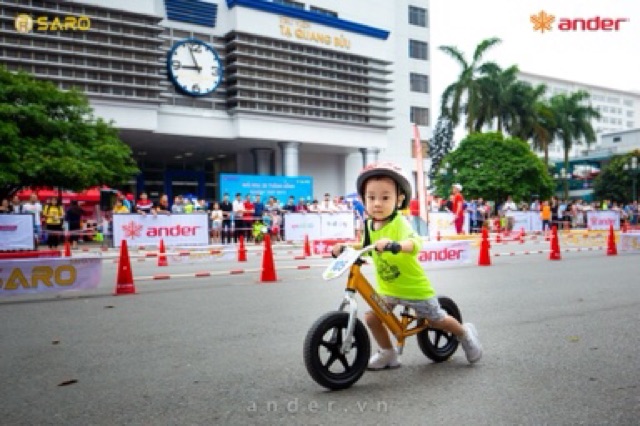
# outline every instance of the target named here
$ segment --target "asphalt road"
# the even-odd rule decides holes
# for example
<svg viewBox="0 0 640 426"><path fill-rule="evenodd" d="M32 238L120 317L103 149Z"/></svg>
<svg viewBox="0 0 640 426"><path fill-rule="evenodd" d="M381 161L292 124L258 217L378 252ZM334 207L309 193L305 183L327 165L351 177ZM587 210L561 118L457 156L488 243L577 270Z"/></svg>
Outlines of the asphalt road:
<svg viewBox="0 0 640 426"><path fill-rule="evenodd" d="M447 363L435 364L422 355L414 339L408 341L400 370L367 373L350 389L338 392L325 391L310 378L303 364L302 345L308 329L318 316L337 307L344 287L341 280L322 282L320 266L304 270L280 269L277 283L258 283L258 273L136 282L138 294L113 297L116 265L104 263L102 284L97 290L51 296L24 296L0 300L0 423L4 425L62 424L66 425L305 424L561 425L588 424L637 425L640 418L640 279L640 258L636 255L605 256L602 251L564 254L562 261L552 262L544 255L493 258L493 267L464 266L429 270L428 274L439 293L452 297L460 306L464 319L475 323L486 351L483 360L471 367L460 350ZM235 261L220 261L213 264L172 264L160 272L171 274L237 268ZM135 277L150 276L160 271L153 260L132 263ZM301 264L327 264L327 260L277 261L278 267ZM243 268L259 268L260 257L251 255ZM365 267L366 276L372 276L370 267Z"/></svg>

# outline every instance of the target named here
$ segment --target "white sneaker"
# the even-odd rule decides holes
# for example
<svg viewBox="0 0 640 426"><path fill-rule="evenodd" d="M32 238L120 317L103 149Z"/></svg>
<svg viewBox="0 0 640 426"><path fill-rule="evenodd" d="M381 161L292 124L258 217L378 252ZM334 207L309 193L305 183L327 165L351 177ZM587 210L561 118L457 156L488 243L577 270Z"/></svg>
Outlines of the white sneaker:
<svg viewBox="0 0 640 426"><path fill-rule="evenodd" d="M474 325L470 323L465 323L463 327L465 331L465 335L461 338L458 339L462 346L465 353L467 359L470 363L474 363L481 359L483 352L482 346L478 338L478 334L476 329Z"/></svg>
<svg viewBox="0 0 640 426"><path fill-rule="evenodd" d="M380 370L390 368L398 368L401 364L398 358L398 354L395 348L390 349L381 349L375 354L370 358L368 365L368 370Z"/></svg>

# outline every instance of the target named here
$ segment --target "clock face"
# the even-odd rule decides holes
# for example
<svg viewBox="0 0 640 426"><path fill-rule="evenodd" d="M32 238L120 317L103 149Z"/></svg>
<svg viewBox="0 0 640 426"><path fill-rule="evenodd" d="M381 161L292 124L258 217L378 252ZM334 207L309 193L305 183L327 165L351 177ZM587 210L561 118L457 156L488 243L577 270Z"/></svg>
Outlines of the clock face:
<svg viewBox="0 0 640 426"><path fill-rule="evenodd" d="M221 82L223 74L222 64L217 53L211 46L197 39L188 39L176 43L169 52L167 61L168 73L172 81L177 88L184 93L193 96L203 96L212 92L218 87Z"/></svg>

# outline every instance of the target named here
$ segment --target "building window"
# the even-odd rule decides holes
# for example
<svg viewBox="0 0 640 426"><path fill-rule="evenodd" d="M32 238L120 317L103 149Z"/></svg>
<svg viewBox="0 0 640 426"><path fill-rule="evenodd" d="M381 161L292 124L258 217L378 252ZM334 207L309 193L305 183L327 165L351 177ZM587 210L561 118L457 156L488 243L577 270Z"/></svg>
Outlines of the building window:
<svg viewBox="0 0 640 426"><path fill-rule="evenodd" d="M429 93L428 86L428 75L419 74L415 73L410 73L410 90L414 92Z"/></svg>
<svg viewBox="0 0 640 426"><path fill-rule="evenodd" d="M420 142L422 154L422 158L424 159L428 158L429 154L429 146L428 141L424 140L421 140ZM416 159L415 140L411 139L410 144L411 142L411 157Z"/></svg>
<svg viewBox="0 0 640 426"><path fill-rule="evenodd" d="M632 107L634 103L633 100L627 99L626 98L623 102L625 106Z"/></svg>
<svg viewBox="0 0 640 426"><path fill-rule="evenodd" d="M614 137L613 140L614 144L615 143L621 142L621 137Z"/></svg>
<svg viewBox="0 0 640 426"><path fill-rule="evenodd" d="M429 125L429 109L421 107L410 107L410 121L416 125L427 126Z"/></svg>
<svg viewBox="0 0 640 426"><path fill-rule="evenodd" d="M273 3L292 7L300 9L305 9L305 7L304 3L288 0L273 0Z"/></svg>
<svg viewBox="0 0 640 426"><path fill-rule="evenodd" d="M425 9L413 6L409 6L409 23L416 26L427 27L427 10Z"/></svg>
<svg viewBox="0 0 640 426"><path fill-rule="evenodd" d="M426 60L428 59L428 43L414 40L409 40L409 56L410 58Z"/></svg>
<svg viewBox="0 0 640 426"><path fill-rule="evenodd" d="M310 11L323 15L328 16L334 17L338 18L338 13L333 11L313 6L310 6Z"/></svg>
<svg viewBox="0 0 640 426"><path fill-rule="evenodd" d="M633 128L634 126L634 122L632 121L627 121L626 126L627 124L627 128Z"/></svg>

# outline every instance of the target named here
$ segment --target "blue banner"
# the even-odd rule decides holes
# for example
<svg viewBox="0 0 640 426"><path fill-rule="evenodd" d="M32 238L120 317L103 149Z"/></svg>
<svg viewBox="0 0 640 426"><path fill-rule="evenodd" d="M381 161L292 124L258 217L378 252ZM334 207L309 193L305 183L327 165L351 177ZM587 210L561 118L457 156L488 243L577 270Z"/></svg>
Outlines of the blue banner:
<svg viewBox="0 0 640 426"><path fill-rule="evenodd" d="M220 200L224 193L228 193L231 200L234 199L236 193L241 193L243 199L248 194L255 195L260 194L263 202L266 202L270 196L274 196L282 205L286 204L289 196L294 195L296 202L302 197L311 202L313 195L313 178L308 176L298 176L294 177L288 176L241 175L239 174L220 174Z"/></svg>

